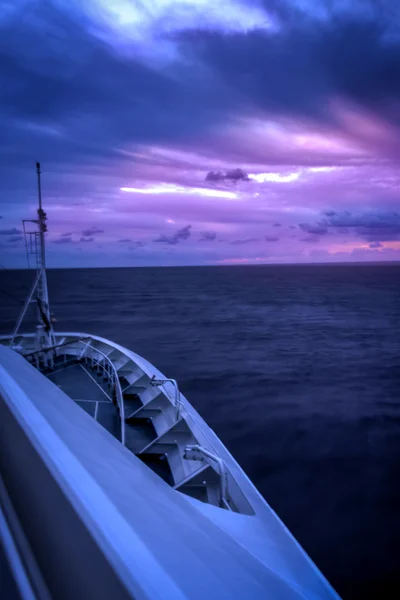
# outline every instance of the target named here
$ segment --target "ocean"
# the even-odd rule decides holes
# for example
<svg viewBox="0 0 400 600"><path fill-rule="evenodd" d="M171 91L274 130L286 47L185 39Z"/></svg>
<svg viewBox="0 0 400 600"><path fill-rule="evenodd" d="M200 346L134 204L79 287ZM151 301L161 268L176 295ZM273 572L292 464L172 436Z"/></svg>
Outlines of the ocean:
<svg viewBox="0 0 400 600"><path fill-rule="evenodd" d="M372 597L388 599L400 596L400 265L366 265L145 268L50 270L48 276L50 297L57 329L98 334L125 345L154 363L166 375L177 379L182 391L226 445L257 487L344 599ZM34 273L26 271L0 271L1 332L9 333L21 308L13 298L23 301Z"/></svg>

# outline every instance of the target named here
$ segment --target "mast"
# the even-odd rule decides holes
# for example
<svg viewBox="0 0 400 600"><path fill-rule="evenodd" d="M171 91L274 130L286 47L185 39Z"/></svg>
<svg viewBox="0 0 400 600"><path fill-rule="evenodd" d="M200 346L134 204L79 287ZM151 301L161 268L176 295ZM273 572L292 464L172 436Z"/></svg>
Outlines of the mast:
<svg viewBox="0 0 400 600"><path fill-rule="evenodd" d="M24 220L23 223L26 240L27 255L29 263L29 256L33 256L36 264L36 279L15 327L10 345L14 345L15 339L30 303L36 303L37 309L36 344L37 351L54 345L55 341L49 304L46 270L45 245L45 235L47 231L47 226L46 224L47 216L42 206L41 181L41 170L40 163L36 162L36 168L38 187L38 207L37 212L38 218L35 220ZM37 226L34 231L27 231L25 223L33 223Z"/></svg>
<svg viewBox="0 0 400 600"><path fill-rule="evenodd" d="M37 255L37 270L40 275L39 287L37 296L46 307L49 314L49 305L46 270L45 249L45 234L47 231L47 226L46 224L47 216L42 207L41 188L41 174L40 163L36 162L36 168L38 184L38 201L39 207L37 211L38 216L39 236L39 251Z"/></svg>

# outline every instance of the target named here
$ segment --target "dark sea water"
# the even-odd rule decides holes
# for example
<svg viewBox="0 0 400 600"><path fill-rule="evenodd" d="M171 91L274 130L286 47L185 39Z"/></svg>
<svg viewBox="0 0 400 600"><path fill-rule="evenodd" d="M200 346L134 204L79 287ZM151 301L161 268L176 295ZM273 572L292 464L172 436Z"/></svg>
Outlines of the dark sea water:
<svg viewBox="0 0 400 600"><path fill-rule="evenodd" d="M178 379L181 389L230 450L255 484L345 600L372 597L381 599L400 598L400 265L359 266L284 266L70 270L49 271L49 291L59 330L85 331L110 338L145 356L167 375ZM23 299L33 273L0 271L0 289ZM10 331L19 308L11 298L0 293L2 333Z"/></svg>

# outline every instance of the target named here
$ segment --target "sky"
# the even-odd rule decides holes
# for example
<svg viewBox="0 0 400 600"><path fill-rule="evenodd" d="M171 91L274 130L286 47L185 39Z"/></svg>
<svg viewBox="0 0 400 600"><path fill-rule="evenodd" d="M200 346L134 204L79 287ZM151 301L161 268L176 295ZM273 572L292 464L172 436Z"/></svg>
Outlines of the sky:
<svg viewBox="0 0 400 600"><path fill-rule="evenodd" d="M400 260L400 2L389 0L135 0L1 0L0 9L0 263L7 268L27 266L21 220L35 218L37 195L35 161L41 161L44 208L48 215L47 260L49 267L207 265L389 261Z"/></svg>

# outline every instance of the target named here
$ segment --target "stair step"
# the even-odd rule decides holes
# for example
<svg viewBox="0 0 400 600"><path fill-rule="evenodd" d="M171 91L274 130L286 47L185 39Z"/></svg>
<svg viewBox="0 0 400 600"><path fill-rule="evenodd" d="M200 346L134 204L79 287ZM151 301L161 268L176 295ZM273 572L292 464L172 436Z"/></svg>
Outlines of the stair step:
<svg viewBox="0 0 400 600"><path fill-rule="evenodd" d="M142 407L137 410L136 412L131 415L132 416L142 417L145 410L153 409L157 409L158 413L167 409L172 406L169 400L160 392L158 388L150 388L150 393L147 388L144 393L140 395L140 399L142 403Z"/></svg>
<svg viewBox="0 0 400 600"><path fill-rule="evenodd" d="M172 442L164 443L157 442L157 443L148 447L145 453L147 455L152 454L156 455L165 454L167 458L172 474L174 482L174 486L188 477L193 472L199 469L198 461L189 461L184 459L179 447L176 443Z"/></svg>
<svg viewBox="0 0 400 600"><path fill-rule="evenodd" d="M123 392L124 400L128 401L133 400L138 400L141 404L140 397L138 394L139 393L131 392Z"/></svg>
<svg viewBox="0 0 400 600"><path fill-rule="evenodd" d="M140 450L149 444L156 437L156 433L150 419L135 419L130 422L125 424L125 446L137 455L140 451Z"/></svg>
<svg viewBox="0 0 400 600"><path fill-rule="evenodd" d="M128 370L128 369L125 368L127 364L131 362L131 360L128 356L122 355L117 358L112 360L115 370L119 373L120 373L122 369L127 370ZM131 368L130 367L128 372L131 372Z"/></svg>
<svg viewBox="0 0 400 600"><path fill-rule="evenodd" d="M184 494L191 497L201 501L205 503L209 503L209 500L208 491L207 487L203 485L198 485L200 486L193 486L180 490L179 491Z"/></svg>
<svg viewBox="0 0 400 600"><path fill-rule="evenodd" d="M131 421L138 418L143 419L151 419L158 415L162 409L158 409L144 408L139 411L136 411L131 414L125 415L125 422L129 424ZM140 414L140 417L135 415Z"/></svg>
<svg viewBox="0 0 400 600"><path fill-rule="evenodd" d="M174 484L178 481L185 478L185 467L183 463L183 459L176 444L171 445L165 444L166 449L168 449L166 452L167 457L169 466L171 470L172 475Z"/></svg>
<svg viewBox="0 0 400 600"><path fill-rule="evenodd" d="M181 492L180 488L186 485L191 485L195 486L202 485L202 481L204 481L207 474L211 470L210 464L206 463L193 473L191 473L184 479L174 486L174 488Z"/></svg>
<svg viewBox="0 0 400 600"><path fill-rule="evenodd" d="M142 407L142 404L139 397L135 394L127 395L129 394L123 394L124 408L125 412L125 416L133 414L137 410Z"/></svg>
<svg viewBox="0 0 400 600"><path fill-rule="evenodd" d="M173 487L178 491L185 494L216 506L220 505L221 492L220 475L213 469L208 462L204 466Z"/></svg>
<svg viewBox="0 0 400 600"><path fill-rule="evenodd" d="M160 455L152 454L141 454L137 456L140 460L150 468L168 484L172 487L174 482L171 470L167 459L164 454Z"/></svg>
<svg viewBox="0 0 400 600"><path fill-rule="evenodd" d="M135 384L141 380L143 380L143 386L145 387L146 384L148 384L149 378L138 366L132 363L131 369L123 369L124 372L119 371L119 375L122 375L130 386Z"/></svg>
<svg viewBox="0 0 400 600"><path fill-rule="evenodd" d="M175 444L181 448L181 452L183 453L185 446L193 444L197 443L190 431L180 431L173 428L173 429L166 432L161 435L151 442L150 442L148 446L143 449L142 452L151 452L151 448L166 444Z"/></svg>

